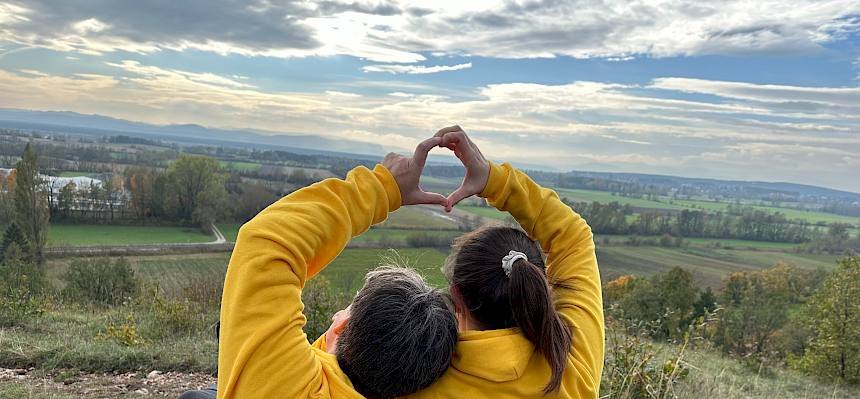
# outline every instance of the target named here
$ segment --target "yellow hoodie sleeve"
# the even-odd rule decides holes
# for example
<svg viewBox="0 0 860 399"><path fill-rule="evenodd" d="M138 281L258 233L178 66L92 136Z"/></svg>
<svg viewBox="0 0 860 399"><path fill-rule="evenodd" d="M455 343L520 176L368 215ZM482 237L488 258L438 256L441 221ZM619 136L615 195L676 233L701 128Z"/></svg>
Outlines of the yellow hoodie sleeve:
<svg viewBox="0 0 860 399"><path fill-rule="evenodd" d="M311 396L325 390L328 384L324 377L321 364L302 329L306 321L301 300L301 291L306 280L316 274L341 252L351 237L386 219L388 213L398 208L401 202L399 188L387 169L378 164L373 171L360 166L349 172L345 180L328 179L292 193L268 207L241 228L227 271L221 306L221 333L218 369L218 398L286 398Z"/></svg>
<svg viewBox="0 0 860 399"><path fill-rule="evenodd" d="M571 353L580 378L586 378L595 391L599 385L603 366L604 346L604 325L601 286L592 233L585 220L560 200L554 191L540 186L531 180L527 175L507 164L497 165L490 162L490 175L484 191L480 194L499 210L506 211L512 215L532 239L539 241L544 252L548 254L546 273L552 285L558 311L572 327L573 344Z"/></svg>

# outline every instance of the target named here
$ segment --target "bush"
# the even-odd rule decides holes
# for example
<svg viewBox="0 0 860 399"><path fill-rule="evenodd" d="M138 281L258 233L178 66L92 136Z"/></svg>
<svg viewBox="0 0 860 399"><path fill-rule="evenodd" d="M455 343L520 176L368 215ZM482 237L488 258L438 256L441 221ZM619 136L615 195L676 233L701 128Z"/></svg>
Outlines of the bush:
<svg viewBox="0 0 860 399"><path fill-rule="evenodd" d="M113 262L108 258L98 258L94 259L81 259L73 261L63 279L67 283L63 293L69 298L73 300L90 303L96 303L104 305L116 305L135 295L138 291L138 283L134 271L127 260L120 258Z"/></svg>
<svg viewBox="0 0 860 399"><path fill-rule="evenodd" d="M42 314L44 310L44 302L39 295L47 285L43 272L39 267L31 263L22 261L18 256L5 257L6 259L0 266L0 327L8 327L20 325Z"/></svg>
<svg viewBox="0 0 860 399"><path fill-rule="evenodd" d="M125 321L121 324L115 325L113 321L109 321L106 330L97 334L95 338L98 340L108 341L112 341L124 346L131 347L144 345L148 342L142 338L138 332L136 319L133 314L127 314Z"/></svg>

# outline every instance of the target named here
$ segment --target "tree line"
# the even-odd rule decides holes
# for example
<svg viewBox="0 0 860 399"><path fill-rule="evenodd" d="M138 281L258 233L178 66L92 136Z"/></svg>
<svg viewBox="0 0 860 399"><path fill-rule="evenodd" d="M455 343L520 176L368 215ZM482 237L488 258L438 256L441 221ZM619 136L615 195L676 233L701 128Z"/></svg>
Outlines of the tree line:
<svg viewBox="0 0 860 399"><path fill-rule="evenodd" d="M565 199L565 203L572 207L586 219L594 232L599 234L664 235L692 238L716 238L798 243L807 242L821 235L816 226L804 220L788 220L784 214L777 212L769 212L755 208L738 205L729 205L725 211L710 212L702 210L660 211L642 211L636 219L627 217L634 214L634 209L628 205L621 205L617 202L608 203L590 202L573 202Z"/></svg>

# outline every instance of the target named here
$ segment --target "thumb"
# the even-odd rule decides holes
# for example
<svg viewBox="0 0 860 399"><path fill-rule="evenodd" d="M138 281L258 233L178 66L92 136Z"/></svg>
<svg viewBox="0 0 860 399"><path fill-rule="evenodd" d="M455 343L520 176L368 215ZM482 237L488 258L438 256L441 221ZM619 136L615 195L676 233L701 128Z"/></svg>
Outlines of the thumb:
<svg viewBox="0 0 860 399"><path fill-rule="evenodd" d="M445 207L447 204L447 198L438 193L426 192L422 190L419 190L411 197L413 204L435 204Z"/></svg>
<svg viewBox="0 0 860 399"><path fill-rule="evenodd" d="M447 197L447 202L445 206L446 212L450 212L454 206L462 200L472 195L467 189L461 186Z"/></svg>

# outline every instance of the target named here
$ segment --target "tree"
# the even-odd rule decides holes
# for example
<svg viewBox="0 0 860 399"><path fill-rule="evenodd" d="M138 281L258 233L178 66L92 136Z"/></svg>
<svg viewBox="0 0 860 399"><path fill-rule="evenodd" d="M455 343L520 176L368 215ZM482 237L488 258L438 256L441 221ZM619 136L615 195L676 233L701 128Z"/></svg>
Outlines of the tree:
<svg viewBox="0 0 860 399"><path fill-rule="evenodd" d="M715 343L727 352L742 356L751 354L764 355L765 349L769 347L775 332L784 326L788 319L788 311L791 306L801 304L809 294L809 287L815 283L815 273L800 271L796 267L784 264L779 264L771 268L752 272L732 272L723 279L724 287L719 303L724 307L714 338Z"/></svg>
<svg viewBox="0 0 860 399"><path fill-rule="evenodd" d="M151 168L139 166L134 166L125 170L125 185L129 190L131 198L131 207L136 218L143 223L152 213L152 205L154 188L156 176L155 171Z"/></svg>
<svg viewBox="0 0 860 399"><path fill-rule="evenodd" d="M215 159L204 156L182 155L170 165L167 173L174 188L178 202L179 217L186 222L209 222L208 218L212 215L217 204L226 194L223 183L223 178L219 172L221 167Z"/></svg>
<svg viewBox="0 0 860 399"><path fill-rule="evenodd" d="M28 244L24 235L16 223L12 222L7 228L4 234L2 242L0 245L0 262L6 260L7 256L7 251L11 251L17 253L23 249L28 248ZM15 259L16 255L15 255L8 256Z"/></svg>
<svg viewBox="0 0 860 399"><path fill-rule="evenodd" d="M45 187L38 171L38 158L30 143L27 143L21 159L16 165L15 206L16 210L15 221L24 233L29 246L25 251L40 265L44 260L42 251L47 240L49 217L49 211L45 193Z"/></svg>
<svg viewBox="0 0 860 399"><path fill-rule="evenodd" d="M800 368L825 379L855 384L860 383L860 319L860 256L853 255L841 259L837 268L824 282L822 286L812 297L805 308L808 314L807 325L813 333L813 337L799 362Z"/></svg>
<svg viewBox="0 0 860 399"><path fill-rule="evenodd" d="M656 329L652 334L657 338L676 337L692 319L694 304L698 296L698 288L694 283L690 272L679 267L675 267L667 272L655 275L650 280L642 279L634 279L625 283L627 292L619 301L620 306L624 311L627 318L656 323Z"/></svg>

